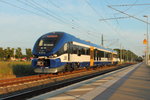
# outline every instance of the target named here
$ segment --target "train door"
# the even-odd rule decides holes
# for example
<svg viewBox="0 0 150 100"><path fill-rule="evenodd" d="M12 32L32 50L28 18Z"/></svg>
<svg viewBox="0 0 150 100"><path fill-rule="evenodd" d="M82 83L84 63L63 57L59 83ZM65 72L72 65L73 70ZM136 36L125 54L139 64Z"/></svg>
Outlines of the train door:
<svg viewBox="0 0 150 100"><path fill-rule="evenodd" d="M111 63L113 64L114 63L113 58L114 58L113 55L115 54L111 53Z"/></svg>
<svg viewBox="0 0 150 100"><path fill-rule="evenodd" d="M90 66L94 66L94 47L90 47Z"/></svg>

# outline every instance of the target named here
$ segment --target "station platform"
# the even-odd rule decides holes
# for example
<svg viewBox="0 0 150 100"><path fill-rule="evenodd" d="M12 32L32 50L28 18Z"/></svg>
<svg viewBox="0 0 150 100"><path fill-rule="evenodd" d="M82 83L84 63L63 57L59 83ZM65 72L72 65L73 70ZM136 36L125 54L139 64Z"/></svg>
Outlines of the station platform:
<svg viewBox="0 0 150 100"><path fill-rule="evenodd" d="M65 87L37 96L29 99L30 100L150 100L150 67L146 66L144 63L140 63L138 64L129 66L103 75L98 76L94 78L90 79Z"/></svg>
<svg viewBox="0 0 150 100"><path fill-rule="evenodd" d="M150 66L145 66L147 65L143 64L141 65L134 71L130 73L124 77L120 80L105 91L94 98L93 100L150 100Z"/></svg>

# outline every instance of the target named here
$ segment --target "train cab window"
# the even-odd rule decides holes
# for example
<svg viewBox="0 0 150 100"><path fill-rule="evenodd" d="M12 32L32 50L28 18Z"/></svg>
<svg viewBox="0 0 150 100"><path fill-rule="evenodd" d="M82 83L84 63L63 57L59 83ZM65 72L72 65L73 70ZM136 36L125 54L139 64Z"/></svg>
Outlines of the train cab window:
<svg viewBox="0 0 150 100"><path fill-rule="evenodd" d="M39 51L40 55L41 53L44 54L51 51L60 39L62 35L60 34L55 35L57 34L52 35L54 34L50 35L46 35L42 37L37 41L35 47L37 48L35 48L38 53Z"/></svg>
<svg viewBox="0 0 150 100"><path fill-rule="evenodd" d="M43 44L43 40L40 40L39 45L40 46L44 45Z"/></svg>

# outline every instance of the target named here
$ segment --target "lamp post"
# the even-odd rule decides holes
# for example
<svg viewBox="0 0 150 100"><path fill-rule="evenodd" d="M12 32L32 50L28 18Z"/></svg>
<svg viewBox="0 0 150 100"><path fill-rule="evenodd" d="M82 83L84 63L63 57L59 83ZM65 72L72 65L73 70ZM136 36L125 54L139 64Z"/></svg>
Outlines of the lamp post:
<svg viewBox="0 0 150 100"><path fill-rule="evenodd" d="M149 42L148 38L149 40L148 35L148 16L144 15L143 18L144 16L147 20L147 31L146 38L147 42L146 47L146 63L148 66L149 54Z"/></svg>

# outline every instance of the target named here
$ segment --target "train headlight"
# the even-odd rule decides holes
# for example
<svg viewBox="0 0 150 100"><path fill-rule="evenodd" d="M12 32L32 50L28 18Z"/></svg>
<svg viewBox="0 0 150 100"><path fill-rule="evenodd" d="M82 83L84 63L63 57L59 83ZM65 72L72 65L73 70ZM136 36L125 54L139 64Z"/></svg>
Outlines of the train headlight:
<svg viewBox="0 0 150 100"><path fill-rule="evenodd" d="M57 54L54 54L53 57L57 57Z"/></svg>
<svg viewBox="0 0 150 100"><path fill-rule="evenodd" d="M38 60L37 65L42 67L43 65L44 67L44 62L43 61L39 61Z"/></svg>

